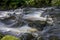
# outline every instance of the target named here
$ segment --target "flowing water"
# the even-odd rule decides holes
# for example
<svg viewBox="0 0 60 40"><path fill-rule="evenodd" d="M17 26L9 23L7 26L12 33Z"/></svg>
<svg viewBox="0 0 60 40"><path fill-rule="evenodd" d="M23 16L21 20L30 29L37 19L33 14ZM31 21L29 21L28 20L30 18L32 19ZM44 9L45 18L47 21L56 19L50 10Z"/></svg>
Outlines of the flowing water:
<svg viewBox="0 0 60 40"><path fill-rule="evenodd" d="M48 8L23 8L23 9L17 9L13 11L12 9L11 11L0 11L0 32L6 35L6 34L13 35L17 37L19 37L25 33L30 33L33 34L33 36L38 37L40 36L43 37L44 40L49 40L49 38L50 36L57 36L58 38L60 38L60 9L57 8L49 7ZM43 21L42 20L45 21L46 17L48 15L53 18L53 21L54 21L52 24L52 25L50 25L46 23L42 25L42 24L41 25L39 20ZM31 32L31 30L34 28L34 31L37 30L36 32ZM26 40L26 37L24 37L25 38L24 40ZM5 13L8 12L8 14ZM26 20L26 19L29 19L29 20ZM38 22L35 22L35 20ZM29 24L31 22L32 24ZM40 18L41 16L42 18ZM34 40L36 40L35 38ZM29 18L32 17L32 18ZM32 21L29 21L32 20ZM15 13L16 13L16 14ZM33 18L34 17L34 18ZM44 19L43 18L44 18ZM26 36L26 35L25 35Z"/></svg>

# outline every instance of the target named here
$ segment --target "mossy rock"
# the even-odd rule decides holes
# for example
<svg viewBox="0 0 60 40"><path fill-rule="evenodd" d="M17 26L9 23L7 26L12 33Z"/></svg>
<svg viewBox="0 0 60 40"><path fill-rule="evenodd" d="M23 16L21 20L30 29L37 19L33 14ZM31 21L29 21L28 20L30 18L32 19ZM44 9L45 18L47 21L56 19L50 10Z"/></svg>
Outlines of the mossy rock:
<svg viewBox="0 0 60 40"><path fill-rule="evenodd" d="M4 37L2 36L6 36L4 34L0 33L0 39Z"/></svg>
<svg viewBox="0 0 60 40"><path fill-rule="evenodd" d="M16 36L7 35L5 36L0 40L19 40L21 39L14 37Z"/></svg>

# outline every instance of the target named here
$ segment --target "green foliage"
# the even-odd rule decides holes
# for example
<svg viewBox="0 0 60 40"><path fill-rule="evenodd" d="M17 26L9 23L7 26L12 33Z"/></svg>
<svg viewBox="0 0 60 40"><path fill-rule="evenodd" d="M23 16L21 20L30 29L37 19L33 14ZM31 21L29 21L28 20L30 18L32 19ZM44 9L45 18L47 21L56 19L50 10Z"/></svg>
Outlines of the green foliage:
<svg viewBox="0 0 60 40"><path fill-rule="evenodd" d="M20 7L38 7L51 6L55 6L56 4L56 6L59 5L60 5L60 0L0 0L0 9L14 9Z"/></svg>
<svg viewBox="0 0 60 40"><path fill-rule="evenodd" d="M29 6L34 6L35 3L34 0L28 0L24 2Z"/></svg>
<svg viewBox="0 0 60 40"><path fill-rule="evenodd" d="M41 7L49 5L48 4L48 0L35 0L35 3L36 7Z"/></svg>
<svg viewBox="0 0 60 40"><path fill-rule="evenodd" d="M4 36L1 40L20 40L14 36L8 35Z"/></svg>
<svg viewBox="0 0 60 40"><path fill-rule="evenodd" d="M60 6L60 0L52 0L52 6Z"/></svg>
<svg viewBox="0 0 60 40"><path fill-rule="evenodd" d="M0 6L1 4L0 8L3 9L13 9L17 8L19 3L20 3L20 0L0 0L1 1Z"/></svg>

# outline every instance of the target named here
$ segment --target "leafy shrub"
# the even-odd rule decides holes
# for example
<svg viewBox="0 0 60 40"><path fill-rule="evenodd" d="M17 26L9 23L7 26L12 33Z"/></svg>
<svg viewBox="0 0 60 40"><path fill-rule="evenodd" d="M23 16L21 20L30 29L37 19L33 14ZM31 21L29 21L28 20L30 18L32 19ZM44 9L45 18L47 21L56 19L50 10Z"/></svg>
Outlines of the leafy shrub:
<svg viewBox="0 0 60 40"><path fill-rule="evenodd" d="M34 0L28 0L24 2L27 4L25 5L30 6L34 6L35 3Z"/></svg>
<svg viewBox="0 0 60 40"><path fill-rule="evenodd" d="M0 9L15 9L19 7L41 7L48 6L52 6L50 5L54 6L57 5L55 6L60 5L60 0L0 0Z"/></svg>
<svg viewBox="0 0 60 40"><path fill-rule="evenodd" d="M60 0L52 0L52 6L60 6Z"/></svg>

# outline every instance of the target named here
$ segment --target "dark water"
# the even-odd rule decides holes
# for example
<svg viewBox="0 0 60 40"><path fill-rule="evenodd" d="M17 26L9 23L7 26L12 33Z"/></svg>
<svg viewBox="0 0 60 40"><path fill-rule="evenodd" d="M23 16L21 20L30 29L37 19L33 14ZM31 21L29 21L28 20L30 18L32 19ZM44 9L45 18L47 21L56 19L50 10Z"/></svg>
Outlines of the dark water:
<svg viewBox="0 0 60 40"><path fill-rule="evenodd" d="M2 14L3 17L1 18L0 16L0 32L2 32L3 34L9 34L9 35L13 35L18 37L24 34L24 33L31 33L31 34L34 34L36 37L40 37L40 36L43 37L44 40L49 40L49 39L51 36L56 36L57 37L60 38L60 9L54 8L53 7L48 7L48 8L23 8L23 9L17 9L15 11L9 11L10 14L8 14L8 16ZM42 25L42 24L40 24L40 21L38 21L39 20L39 17L45 17L46 15L50 15L53 18L53 21L54 21L52 25L49 25L46 23ZM32 18L31 20L33 19L33 21L30 21L30 19L29 20L25 20L27 17L29 18L28 16L33 16L38 19L37 19ZM32 33L29 31L28 30L34 28L38 30L37 32L32 32ZM0 13L5 13L6 11L0 11ZM37 22L34 21L34 20L37 20ZM31 24L29 24L31 22ZM26 40L26 38L25 39ZM7 11L8 12L8 11ZM16 14L15 13L16 13ZM42 13L42 14L41 14ZM27 17L26 16L27 16ZM37 17L38 17L38 18ZM3 19L2 18L3 18ZM26 35L25 35L26 36ZM35 39L34 39L35 40Z"/></svg>

